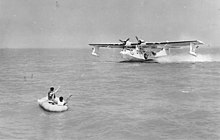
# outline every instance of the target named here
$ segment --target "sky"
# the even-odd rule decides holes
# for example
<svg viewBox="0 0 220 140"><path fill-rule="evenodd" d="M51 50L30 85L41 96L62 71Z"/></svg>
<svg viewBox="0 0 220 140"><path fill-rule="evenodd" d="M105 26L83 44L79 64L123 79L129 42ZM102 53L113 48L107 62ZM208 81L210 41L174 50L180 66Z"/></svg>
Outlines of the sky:
<svg viewBox="0 0 220 140"><path fill-rule="evenodd" d="M127 37L134 41L136 36L148 42L164 41L193 40L195 39L200 40L212 46L220 46L220 0L0 0L0 48L87 48L89 43L117 43L119 39L125 40Z"/></svg>

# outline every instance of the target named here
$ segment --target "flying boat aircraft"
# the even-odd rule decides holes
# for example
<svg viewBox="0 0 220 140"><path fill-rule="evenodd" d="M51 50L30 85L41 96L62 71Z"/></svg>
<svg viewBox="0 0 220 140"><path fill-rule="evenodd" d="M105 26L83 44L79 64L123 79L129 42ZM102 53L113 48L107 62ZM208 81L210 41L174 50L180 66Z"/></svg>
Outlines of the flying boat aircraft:
<svg viewBox="0 0 220 140"><path fill-rule="evenodd" d="M120 54L121 54L123 59L125 59L125 61L146 61L153 60L159 57L163 57L169 55L170 53L170 49L173 48L177 48L189 47L189 54L194 56L197 57L196 50L199 46L205 44L201 41L197 40L174 41L154 42L147 42L143 40L139 39L136 35L136 38L137 42L132 42L128 41L130 40L129 38L125 40L120 40L119 39L120 43L109 43L100 44L102 43L96 44L90 44L88 45L93 46L92 51L92 55L97 56L99 56L99 49L100 47L115 48L121 48Z"/></svg>

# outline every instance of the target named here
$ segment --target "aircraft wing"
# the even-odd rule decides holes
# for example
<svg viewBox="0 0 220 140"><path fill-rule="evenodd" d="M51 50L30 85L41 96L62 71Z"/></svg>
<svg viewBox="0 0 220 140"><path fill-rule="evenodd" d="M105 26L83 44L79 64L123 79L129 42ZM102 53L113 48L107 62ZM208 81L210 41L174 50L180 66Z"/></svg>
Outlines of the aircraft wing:
<svg viewBox="0 0 220 140"><path fill-rule="evenodd" d="M192 40L188 41L172 41L156 42L148 42L141 46L144 48L162 48L160 47L164 48L162 47L171 48L180 48L185 46L189 46L190 44L195 45L200 45L204 44L203 42L196 40Z"/></svg>
<svg viewBox="0 0 220 140"><path fill-rule="evenodd" d="M156 42L147 42L139 45L142 47L145 48L159 48L163 47L170 48L180 48L184 46L189 46L191 44L196 45L200 45L204 44L203 42L196 40L193 40L189 41L172 41ZM102 43L98 44L89 44L90 46L99 47L117 48L135 48L136 45L138 45L138 44L132 44L129 46L124 45L126 44L120 43L105 43L101 44Z"/></svg>
<svg viewBox="0 0 220 140"><path fill-rule="evenodd" d="M199 46L204 44L203 42L196 40L191 40L187 41L172 41L158 42L152 43L148 42L145 44L141 46L144 48L160 49L162 49L161 53L162 52L166 52L164 54L168 55L167 54L169 53L169 49L172 48L176 48L189 47L190 49L189 48L189 53L194 56L197 56L196 51L196 50Z"/></svg>
<svg viewBox="0 0 220 140"><path fill-rule="evenodd" d="M103 44L101 43L97 44L90 44L88 45L93 46L92 51L92 55L97 56L99 56L99 49L100 47L113 48L125 48L125 44L123 43L108 43L110 44L106 43Z"/></svg>
<svg viewBox="0 0 220 140"><path fill-rule="evenodd" d="M196 56L196 54L195 52L199 45L205 44L203 42L196 40L189 40L185 41L173 41L155 42L146 42L140 43L142 44L136 43L126 44L126 40L125 43L109 43L100 44L102 43L96 44L90 44L88 45L93 46L92 50L92 55L98 56L99 49L100 47L115 48L136 48L134 47L139 46L143 48L159 49L163 49L167 52L168 52L170 48L175 48L190 47L190 49L189 53L195 56ZM128 39L127 40L128 42Z"/></svg>
<svg viewBox="0 0 220 140"><path fill-rule="evenodd" d="M101 43L99 44L89 44L90 46L97 47L102 47L115 48L123 48L126 46L124 44L120 43L108 43L110 44L106 43L102 44Z"/></svg>

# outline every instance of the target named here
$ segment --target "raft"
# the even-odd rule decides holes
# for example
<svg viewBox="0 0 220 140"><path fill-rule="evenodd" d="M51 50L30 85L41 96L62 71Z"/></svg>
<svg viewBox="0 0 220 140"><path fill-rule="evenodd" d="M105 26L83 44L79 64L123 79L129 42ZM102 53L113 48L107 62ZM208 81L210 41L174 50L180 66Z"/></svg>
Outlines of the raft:
<svg viewBox="0 0 220 140"><path fill-rule="evenodd" d="M39 106L45 110L51 112L60 112L68 110L68 106L66 105L61 106L56 104L49 100L48 101L48 97L44 97L40 99L38 99ZM57 96L55 100L58 100Z"/></svg>

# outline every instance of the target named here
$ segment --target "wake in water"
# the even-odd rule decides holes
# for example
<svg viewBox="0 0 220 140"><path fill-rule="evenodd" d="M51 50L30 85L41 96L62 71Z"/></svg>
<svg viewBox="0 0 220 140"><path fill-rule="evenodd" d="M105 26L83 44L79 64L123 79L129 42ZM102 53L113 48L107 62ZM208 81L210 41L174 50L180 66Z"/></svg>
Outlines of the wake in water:
<svg viewBox="0 0 220 140"><path fill-rule="evenodd" d="M220 61L220 57L214 56L215 55L205 54L198 54L196 57L191 55L185 54L182 54L178 55L171 55L163 57L157 58L156 61L160 63L175 63L190 62L211 62Z"/></svg>
<svg viewBox="0 0 220 140"><path fill-rule="evenodd" d="M220 56L207 54L198 54L196 57L188 54L180 54L178 55L170 55L162 57L157 58L155 59L151 59L143 61L121 61L118 63L188 63L205 62L220 62Z"/></svg>

